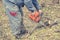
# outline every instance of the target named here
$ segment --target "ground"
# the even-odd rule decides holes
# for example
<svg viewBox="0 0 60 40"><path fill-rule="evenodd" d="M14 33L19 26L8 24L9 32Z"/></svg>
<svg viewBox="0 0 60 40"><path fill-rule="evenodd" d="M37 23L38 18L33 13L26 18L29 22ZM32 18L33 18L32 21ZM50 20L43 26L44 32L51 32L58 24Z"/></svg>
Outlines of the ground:
<svg viewBox="0 0 60 40"><path fill-rule="evenodd" d="M57 24L59 25L55 25L50 28L49 27L49 26L45 28L39 28L35 30L32 34L33 35L28 36L30 37L25 37L28 35L23 35L25 36L20 39L21 40L60 40L60 23ZM11 33L11 31L9 27L9 23L8 18L5 14L5 12L4 8L1 3L0 1L0 40L17 40L15 38ZM56 20L57 19L59 23L60 21L60 4L55 4L57 5L47 5L43 8L42 9L44 13L47 13L47 16L46 14L44 15L54 20ZM23 9L24 13L24 24L27 30L31 31L33 27L37 26L37 24L32 22L32 21L29 20L28 16L28 12L26 8L24 6L24 11ZM26 11L25 12L25 10L26 10ZM32 23L33 23L33 24L32 25Z"/></svg>

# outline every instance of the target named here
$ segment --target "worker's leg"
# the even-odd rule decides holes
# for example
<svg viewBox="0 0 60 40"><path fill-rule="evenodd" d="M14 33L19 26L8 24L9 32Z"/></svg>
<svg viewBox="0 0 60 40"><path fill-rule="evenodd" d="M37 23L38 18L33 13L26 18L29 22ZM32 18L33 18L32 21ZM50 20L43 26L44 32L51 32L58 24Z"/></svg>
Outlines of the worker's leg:
<svg viewBox="0 0 60 40"><path fill-rule="evenodd" d="M34 6L33 5L32 0L24 0L24 3L28 10L32 12L36 11L35 10Z"/></svg>
<svg viewBox="0 0 60 40"><path fill-rule="evenodd" d="M34 6L36 9L36 10L40 10L40 6L37 0L32 0L32 2Z"/></svg>
<svg viewBox="0 0 60 40"><path fill-rule="evenodd" d="M13 35L19 34L20 33L24 33L25 29L23 26L23 20L22 22L23 18L22 19L23 15L21 14L23 14L21 8L19 10L18 6L17 6L14 4L10 3L5 0L3 0L3 4L6 6L4 6L6 9L6 15L8 16L10 24L10 27L12 31Z"/></svg>

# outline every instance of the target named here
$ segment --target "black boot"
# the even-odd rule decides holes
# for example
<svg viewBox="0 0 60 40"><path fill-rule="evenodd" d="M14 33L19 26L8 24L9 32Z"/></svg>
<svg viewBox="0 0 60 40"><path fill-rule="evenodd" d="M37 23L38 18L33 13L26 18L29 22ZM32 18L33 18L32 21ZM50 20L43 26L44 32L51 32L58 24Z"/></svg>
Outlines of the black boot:
<svg viewBox="0 0 60 40"><path fill-rule="evenodd" d="M29 32L26 30L21 30L20 33L15 35L16 39L20 39L21 37L27 33Z"/></svg>

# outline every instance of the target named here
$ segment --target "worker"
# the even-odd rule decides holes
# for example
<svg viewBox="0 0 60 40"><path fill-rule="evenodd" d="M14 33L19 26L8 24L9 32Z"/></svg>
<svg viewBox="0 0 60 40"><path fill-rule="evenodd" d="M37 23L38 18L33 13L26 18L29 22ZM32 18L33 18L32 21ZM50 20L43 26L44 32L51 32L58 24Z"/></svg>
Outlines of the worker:
<svg viewBox="0 0 60 40"><path fill-rule="evenodd" d="M25 5L30 12L29 15L28 15L31 20L35 22L39 22L40 20L40 16L39 16L41 12L40 7L37 1L38 0L2 0L3 2L4 7L6 11L6 15L8 16L10 25L10 29L12 30L12 34L17 38L19 38L25 34L28 33L28 32L24 26L23 21L23 13L22 9L24 6ZM36 11L35 9L36 7ZM34 7L35 7L35 8L34 9Z"/></svg>

